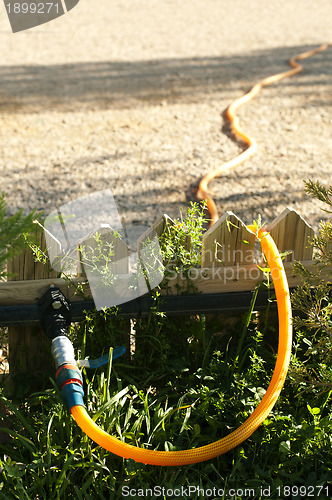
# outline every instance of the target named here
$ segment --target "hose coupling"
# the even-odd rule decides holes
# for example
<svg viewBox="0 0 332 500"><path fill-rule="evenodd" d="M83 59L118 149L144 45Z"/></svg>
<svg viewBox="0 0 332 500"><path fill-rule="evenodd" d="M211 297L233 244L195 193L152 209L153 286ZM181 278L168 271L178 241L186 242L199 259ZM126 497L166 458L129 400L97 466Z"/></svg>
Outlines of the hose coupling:
<svg viewBox="0 0 332 500"><path fill-rule="evenodd" d="M61 391L61 394L65 401L67 405L69 410L74 406L84 406L83 398L84 394L83 385L83 381L81 373L76 364L64 364L59 367L56 373L56 380L57 384Z"/></svg>
<svg viewBox="0 0 332 500"><path fill-rule="evenodd" d="M52 284L38 302L41 328L45 331L46 335L52 340L60 335L67 336L69 327L71 322L71 311L70 304L60 290Z"/></svg>
<svg viewBox="0 0 332 500"><path fill-rule="evenodd" d="M51 346L51 351L55 364L56 370L62 365L67 364L71 364L77 366L77 362L75 360L75 355L73 346L69 338L65 336L60 335L53 339Z"/></svg>

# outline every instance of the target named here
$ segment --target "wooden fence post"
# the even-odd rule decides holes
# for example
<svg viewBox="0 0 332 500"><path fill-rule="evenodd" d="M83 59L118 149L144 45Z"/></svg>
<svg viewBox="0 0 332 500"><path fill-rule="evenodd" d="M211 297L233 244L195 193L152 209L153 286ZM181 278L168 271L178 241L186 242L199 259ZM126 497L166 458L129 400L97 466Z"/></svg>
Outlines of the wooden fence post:
<svg viewBox="0 0 332 500"><path fill-rule="evenodd" d="M168 230L176 224L174 222L168 215L164 214L158 218L151 227L146 230L140 237L137 242L137 248L138 258L140 258L146 242L154 240L154 238L160 239L164 232Z"/></svg>
<svg viewBox="0 0 332 500"><path fill-rule="evenodd" d="M31 374L33 378L41 372L44 372L53 367L53 361L50 354L50 342L38 326L17 326L8 328L9 362L9 372L11 378L17 374ZM28 248L7 263L7 270L9 274L8 281L27 280L36 280L46 278L57 277L57 272L50 270L49 263L44 264L40 262L35 262L32 250ZM43 229L38 228L35 235L31 235L35 240L37 245L46 253L46 246Z"/></svg>
<svg viewBox="0 0 332 500"><path fill-rule="evenodd" d="M287 270L295 260L305 263L312 260L313 250L309 244L309 238L314 237L314 231L309 225L294 209L287 207L267 228L281 254L285 252L291 252L287 255L285 255L283 261ZM267 332L273 338L276 336L272 328L277 329L279 323L277 310L273 309L263 313L263 318L260 316L262 323L262 328L267 321L264 316L267 312L269 316L268 322L269 328ZM289 286L291 284L289 279Z"/></svg>
<svg viewBox="0 0 332 500"><path fill-rule="evenodd" d="M243 275L237 271L241 268L244 274L243 278L248 280L247 273L247 269L252 269L248 266L253 266L255 258L255 236L248 231L244 223L231 211L227 211L211 228L209 228L203 236L201 267L203 272L212 272L212 276L216 275L217 279L213 279L216 292L221 286L225 286L225 279L230 286L235 285L239 275ZM239 322L239 316L234 317L233 313L219 313L218 316L221 326L219 333L208 340L211 344L220 347L224 335L227 336L230 326L234 327ZM220 280L218 271L227 270L231 273L224 274L220 273ZM207 327L206 332L210 331Z"/></svg>
<svg viewBox="0 0 332 500"><path fill-rule="evenodd" d="M235 266L238 264L250 264L254 263L255 236L248 232L243 222L232 212L228 210L203 236L202 263L202 268L218 267L225 266Z"/></svg>
<svg viewBox="0 0 332 500"><path fill-rule="evenodd" d="M130 296L130 292L128 283L129 271L129 249L127 245L110 226L102 226L96 229L77 242L79 260L78 265L78 269L80 276L85 275L89 282L91 292L97 308L108 307L120 304L126 301L126 294ZM121 330L112 334L112 338L105 338L105 348L108 350L110 346L115 347L123 344L130 351L130 337L131 327L129 319L123 319ZM94 338L87 338L87 347L93 348ZM109 300L115 300L113 304L108 303Z"/></svg>
<svg viewBox="0 0 332 500"><path fill-rule="evenodd" d="M188 281L201 293L216 293L250 291L264 278L257 265L255 236L249 232L243 222L233 212L227 212L203 235L201 267L195 267L184 278L179 274L167 281L168 288L163 290L163 294L176 294L184 290ZM8 263L8 272L12 275L8 280L19 281L17 285L10 283L0 284L0 300L2 305L35 304L58 273L49 270L49 265L35 262L31 250L27 249L23 253ZM292 269L292 261L300 260L308 270L313 266L313 251L307 239L314 237L314 231L295 210L288 208L267 227L270 232L280 252L291 251L291 255L285 257L285 268L290 286L295 286L301 283L300 278L296 276ZM53 363L49 353L49 342L37 325L33 327L10 327L8 335L9 339L9 361L11 374L44 371L49 368L53 370ZM114 255L112 259L114 273L120 277L113 291L119 286L120 303L130 289L128 285L128 249L126 244L105 227L100 227L100 237L105 238L105 243L113 245ZM138 241L137 247L138 255L142 255L144 248L144 241L152 240L168 231L176 231L173 220L165 214L152 225ZM135 338L134 319L131 323L125 318L123 331L117 333L118 338L112 334L112 338L107 343L117 341L125 342L128 348L128 337ZM70 300L79 300L75 294L75 286L70 287L61 279L54 279L57 285L70 295ZM143 355L150 347L148 341L138 335L136 346ZM82 239L81 244L86 244L92 253L98 250L91 234ZM40 247L45 251L46 247L43 230L39 229L37 235ZM79 263L78 274L82 274L87 270L83 263ZM86 291L91 297L91 291L85 282ZM190 246L190 234L184 244ZM143 281L138 283L143 294ZM25 280L30 280L31 285L26 286ZM89 257L84 263L89 265ZM73 282L79 282L76 277Z"/></svg>
<svg viewBox="0 0 332 500"><path fill-rule="evenodd" d="M313 250L309 243L309 239L314 237L314 231L311 227L294 209L287 207L267 228L269 231L277 246L280 253L289 251L292 253L284 257L285 262L291 262L295 260L304 261L308 261L312 259L313 254Z"/></svg>

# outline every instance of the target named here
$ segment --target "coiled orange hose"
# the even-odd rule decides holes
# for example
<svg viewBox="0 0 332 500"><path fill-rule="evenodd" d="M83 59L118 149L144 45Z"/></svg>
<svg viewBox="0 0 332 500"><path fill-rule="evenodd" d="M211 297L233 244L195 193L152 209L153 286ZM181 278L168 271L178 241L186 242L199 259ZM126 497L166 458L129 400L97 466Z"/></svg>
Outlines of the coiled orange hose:
<svg viewBox="0 0 332 500"><path fill-rule="evenodd" d="M247 148L239 155L207 173L200 181L196 195L198 199L206 200L207 204L207 208L210 216L210 225L213 225L218 219L218 213L216 205L214 201L210 196L208 190L208 185L210 181L220 175L224 172L242 163L249 158L255 153L257 147L256 140L241 130L238 118L235 113L238 108L254 98L263 87L279 82L285 78L290 77L302 71L303 68L297 61L309 58L327 49L332 44L326 43L317 48L297 55L291 58L289 62L293 69L273 75L259 81L245 94L236 100L226 109L225 116L231 127L231 131L238 140L247 145Z"/></svg>
<svg viewBox="0 0 332 500"><path fill-rule="evenodd" d="M278 307L279 327L279 342L276 366L269 386L259 405L247 420L238 428L227 436L211 444L195 449L169 452L139 448L125 443L108 434L92 421L83 406L76 405L71 408L71 412L77 423L86 434L97 443L106 449L124 458L131 458L141 463L163 466L176 466L202 462L216 457L227 452L247 439L261 424L271 411L278 398L284 383L290 361L292 337L291 305L288 284L282 261L277 248L272 238L264 229L260 229L255 236L260 239L261 245L271 271L274 284ZM256 149L256 141L241 130L235 111L240 106L255 97L262 87L275 83L287 77L292 76L302 71L302 67L297 61L310 57L327 49L330 44L324 44L316 49L302 53L290 59L290 64L293 69L265 78L254 85L249 92L232 103L226 111L226 118L230 122L232 131L237 138L247 144L247 148L238 156L206 174L200 181L197 196L206 200L212 224L218 220L216 205L208 193L208 183L223 172L241 163L253 155ZM255 227L249 226L250 231L255 232Z"/></svg>
<svg viewBox="0 0 332 500"><path fill-rule="evenodd" d="M238 428L227 436L211 444L195 449L169 452L139 448L125 443L108 434L92 421L83 406L76 405L71 408L71 412L78 425L95 442L113 453L125 458L131 458L138 462L162 466L177 466L206 461L227 452L248 438L261 424L269 414L277 400L285 380L290 360L292 337L291 310L290 298L287 280L282 261L277 248L271 236L261 228L256 235L260 239L261 245L271 271L277 299L279 320L279 342L276 366L269 386L259 405L247 420ZM254 226L248 226L249 231L255 232Z"/></svg>

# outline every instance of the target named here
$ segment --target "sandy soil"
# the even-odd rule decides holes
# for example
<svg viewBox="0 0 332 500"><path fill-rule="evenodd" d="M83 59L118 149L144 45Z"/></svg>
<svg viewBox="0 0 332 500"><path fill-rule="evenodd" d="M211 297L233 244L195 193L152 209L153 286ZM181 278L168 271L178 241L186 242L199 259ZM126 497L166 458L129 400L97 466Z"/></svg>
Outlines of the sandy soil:
<svg viewBox="0 0 332 500"><path fill-rule="evenodd" d="M222 132L222 112L232 100L238 97L259 79L287 69L287 61L293 55L329 41L331 37L332 5L330 0L313 1L305 0L251 0L250 5L245 1L197 0L82 0L70 13L38 28L12 35L3 6L0 18L0 171L1 189L6 193L9 211L39 209L48 213L57 206L88 193L109 187L113 190L125 221L151 224L162 212L177 217L180 207L188 207L192 188L204 173L236 155L241 149ZM258 141L258 151L254 158L211 183L211 191L221 213L230 209L248 223L260 213L265 221L271 221L287 206L292 206L315 227L322 216L319 203L314 203L303 193L303 179L314 178L326 183L331 182L332 132L331 96L332 84L332 49L304 62L303 73L264 90L255 100L240 110L241 125Z"/></svg>

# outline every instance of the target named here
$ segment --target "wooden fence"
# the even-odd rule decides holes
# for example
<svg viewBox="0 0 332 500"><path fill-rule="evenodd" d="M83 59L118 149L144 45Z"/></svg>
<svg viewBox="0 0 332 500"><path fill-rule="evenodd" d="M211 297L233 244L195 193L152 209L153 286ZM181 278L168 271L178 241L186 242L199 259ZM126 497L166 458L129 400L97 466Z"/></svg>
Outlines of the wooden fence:
<svg viewBox="0 0 332 500"><path fill-rule="evenodd" d="M263 274L257 266L257 255L254 235L248 232L243 222L233 212L226 212L203 236L203 248L200 268L193 268L189 278L201 294L250 291L263 279ZM91 297L88 282L78 262L78 273L70 279L57 278L54 271L49 272L49 266L34 262L31 252L27 250L8 264L8 270L15 275L10 281L0 283L0 306L36 304L51 284L57 286L71 302L82 301L82 294L76 291L79 284L83 289L86 297ZM275 241L280 252L290 252L285 258L285 267L290 288L300 284L302 280L294 272L292 263L296 260L301 262L309 269L313 267L313 252L308 240L314 236L314 231L308 224L295 210L287 208L267 227ZM9 353L10 364L16 365L18 358L21 367L28 368L27 352L35 365L42 368L48 360L40 356L42 349L42 337L36 327L19 327L9 327ZM169 225L175 224L168 216L164 216L155 222L147 233L161 235ZM184 287L186 279L179 274L169 284L175 294L178 287ZM127 252L120 243L118 247L120 253ZM40 244L45 247L42 233Z"/></svg>

